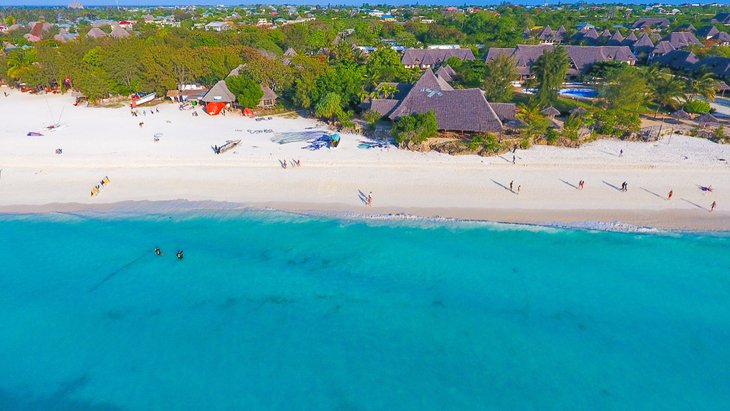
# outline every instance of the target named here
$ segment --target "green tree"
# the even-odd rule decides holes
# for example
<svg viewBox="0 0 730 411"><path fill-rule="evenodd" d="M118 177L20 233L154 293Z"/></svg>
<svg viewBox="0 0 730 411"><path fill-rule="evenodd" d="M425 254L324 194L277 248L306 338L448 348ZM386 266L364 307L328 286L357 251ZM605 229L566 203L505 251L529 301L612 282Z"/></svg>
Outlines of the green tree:
<svg viewBox="0 0 730 411"><path fill-rule="evenodd" d="M571 141L577 141L579 137L579 133L580 129L583 125L583 119L581 116L574 113L572 114L565 120L563 129L561 133L561 136Z"/></svg>
<svg viewBox="0 0 730 411"><path fill-rule="evenodd" d="M553 104L557 99L559 90L565 79L569 66L569 58L567 52L564 47L557 46L552 50L547 50L540 56L532 67L537 83L537 92L535 96L539 105L542 107Z"/></svg>
<svg viewBox="0 0 730 411"><path fill-rule="evenodd" d="M417 144L426 141L427 139L436 135L438 131L438 123L434 112L421 113L423 114L416 113L402 117L396 120L392 127L391 132L397 143L402 146L409 143L413 143Z"/></svg>
<svg viewBox="0 0 730 411"><path fill-rule="evenodd" d="M599 132L616 136L629 132L639 131L640 123L640 114L644 109L647 98L650 93L650 88L645 78L639 70L630 67L626 69L610 71L600 87L600 94L604 99L605 110L599 111L596 118L598 125Z"/></svg>
<svg viewBox="0 0 730 411"><path fill-rule="evenodd" d="M519 74L514 59L508 56L501 55L496 58L486 63L484 83L484 89L486 93L486 97L488 101L501 102L509 102L512 98L514 88L511 83L518 78Z"/></svg>
<svg viewBox="0 0 730 411"><path fill-rule="evenodd" d="M382 82L395 82L402 81L405 73L405 69L401 62L400 58L396 52L390 47L382 47L371 53L367 62L365 70L369 85L374 86Z"/></svg>
<svg viewBox="0 0 730 411"><path fill-rule="evenodd" d="M524 139L530 144L536 139L544 135L550 126L550 122L540 111L540 106L536 104L531 104L527 105L521 104L519 107L519 111L516 116L526 124L526 126L522 128L521 133Z"/></svg>
<svg viewBox="0 0 730 411"><path fill-rule="evenodd" d="M112 42L106 47L101 59L104 69L108 72L111 79L118 84L116 92L120 94L130 94L139 90L141 83L141 75L142 65L140 61L142 47L138 39L125 39Z"/></svg>
<svg viewBox="0 0 730 411"><path fill-rule="evenodd" d="M338 94L334 92L329 92L319 100L315 107L315 115L330 120L335 118L342 117L344 113L342 109L342 97Z"/></svg>
<svg viewBox="0 0 730 411"><path fill-rule="evenodd" d="M638 116L643 109L650 90L646 80L637 69L629 68L625 70L618 70L610 71L599 89L599 93L604 99L607 108L634 113Z"/></svg>
<svg viewBox="0 0 730 411"><path fill-rule="evenodd" d="M239 75L237 76L230 76L226 78L225 83L228 88L236 97L237 102L243 107L251 108L257 106L260 100L263 95L263 91L259 83L258 83L253 79L244 75Z"/></svg>
<svg viewBox="0 0 730 411"><path fill-rule="evenodd" d="M378 112L372 110L368 110L363 114L363 118L365 119L368 129L373 130L378 122L382 117L382 115Z"/></svg>
<svg viewBox="0 0 730 411"><path fill-rule="evenodd" d="M10 52L6 61L8 77L9 76L14 79L19 80L30 68L36 61L36 51L33 49L15 49Z"/></svg>
<svg viewBox="0 0 730 411"><path fill-rule="evenodd" d="M653 82L653 87L652 94L654 102L658 105L654 117L656 117L661 106L663 106L675 109L681 105L680 100L685 99L685 83L677 77L670 75L665 75L656 78Z"/></svg>
<svg viewBox="0 0 730 411"><path fill-rule="evenodd" d="M717 87L717 83L712 73L704 73L694 77L688 78L686 86L687 90L692 97L699 95L710 101L714 101Z"/></svg>

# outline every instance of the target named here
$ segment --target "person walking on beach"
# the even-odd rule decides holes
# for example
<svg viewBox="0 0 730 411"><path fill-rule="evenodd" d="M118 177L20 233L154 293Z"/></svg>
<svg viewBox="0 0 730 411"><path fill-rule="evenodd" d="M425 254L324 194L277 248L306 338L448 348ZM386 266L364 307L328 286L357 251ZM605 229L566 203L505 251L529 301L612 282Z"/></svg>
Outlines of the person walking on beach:
<svg viewBox="0 0 730 411"><path fill-rule="evenodd" d="M513 181L511 181L509 185L509 187L510 191L514 192L513 187Z"/></svg>
<svg viewBox="0 0 730 411"><path fill-rule="evenodd" d="M368 195L366 200L367 206L371 206L372 204L372 193L371 191Z"/></svg>
<svg viewBox="0 0 730 411"><path fill-rule="evenodd" d="M519 194L521 189L521 185L518 185L517 190L517 194Z"/></svg>
<svg viewBox="0 0 730 411"><path fill-rule="evenodd" d="M619 155L619 157L622 157L623 155L623 149L621 149Z"/></svg>
<svg viewBox="0 0 730 411"><path fill-rule="evenodd" d="M584 180L580 180L578 184L578 189L581 190L584 188Z"/></svg>
<svg viewBox="0 0 730 411"><path fill-rule="evenodd" d="M668 194L667 200L671 200L671 199L673 195L673 190L670 190Z"/></svg>
<svg viewBox="0 0 730 411"><path fill-rule="evenodd" d="M713 201L712 203L709 211L711 212L715 210L717 203L716 205L716 201Z"/></svg>
<svg viewBox="0 0 730 411"><path fill-rule="evenodd" d="M516 162L516 157L514 154L512 158L512 163L515 164Z"/></svg>
<svg viewBox="0 0 730 411"><path fill-rule="evenodd" d="M626 192L627 190L627 182L624 181L621 186L621 190L620 191Z"/></svg>

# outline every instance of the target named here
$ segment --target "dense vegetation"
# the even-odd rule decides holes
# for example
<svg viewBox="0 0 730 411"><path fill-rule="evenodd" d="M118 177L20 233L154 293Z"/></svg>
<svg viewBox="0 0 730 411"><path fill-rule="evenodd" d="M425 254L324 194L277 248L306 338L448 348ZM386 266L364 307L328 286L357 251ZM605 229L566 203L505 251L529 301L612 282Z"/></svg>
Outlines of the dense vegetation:
<svg viewBox="0 0 730 411"><path fill-rule="evenodd" d="M696 114L709 111L698 97L714 98L714 80L709 75L678 73L655 67L631 67L616 63L596 64L583 80L596 83L602 98L593 106L563 99L557 95L569 66L566 51L559 47L539 58L527 83L538 91L531 97L513 95L512 81L519 78L514 60L504 56L484 64L484 56L489 47L511 46L537 41L522 37L526 26L534 33L549 24L554 30L563 25L571 36L580 22L605 27L617 27L627 36L630 24L640 16L662 16L659 9L640 6L597 6L525 7L505 5L480 10L452 10L441 7L400 7L392 11L401 22L384 22L351 8L280 7L278 16L285 20L306 17L316 20L270 28L254 27L259 18L272 19L272 9L263 6L219 8L190 7L129 10L109 8L75 9L0 8L0 18L8 26L20 21L72 22L81 37L63 44L50 39L59 29L55 26L42 42L30 43L22 36L30 31L27 27L1 35L2 42L19 46L0 56L0 78L9 84L22 83L29 87L59 86L78 90L93 100L142 91L154 91L160 94L186 84L198 83L208 87L225 78L231 70L243 64L238 76L225 80L241 105L250 106L261 97L260 83L268 86L280 96L279 101L290 108L311 110L318 117L350 126L353 115L360 114L372 130L381 116L374 112L361 112L361 103L371 98L391 98L397 91L392 82L412 82L420 76L420 70L403 68L398 53L389 47L393 43L407 47L421 47L431 44L453 43L472 48L477 57L474 61L447 60L457 73L452 84L457 88L483 88L489 101L520 103L520 117L526 125L520 132L525 146L540 138L578 140L579 130L589 125L602 134L620 135L638 130L640 114L684 108ZM401 119L393 125L393 134L400 142L419 142L435 133L435 117L428 113ZM85 36L94 19L134 20L134 35L126 39L92 39ZM708 19L723 8L716 6L681 6L682 12L671 17L671 30L685 24L706 27ZM587 113L567 116L562 131L554 131L541 110L552 105L565 115L577 107L587 108ZM236 29L217 32L203 30L203 24L226 18ZM694 46L697 55L730 55L730 47ZM180 27L159 26L142 18L145 13L155 18L172 18ZM493 147L494 139L482 136L471 144ZM375 46L376 50L367 55L354 46ZM282 56L291 47L297 55Z"/></svg>

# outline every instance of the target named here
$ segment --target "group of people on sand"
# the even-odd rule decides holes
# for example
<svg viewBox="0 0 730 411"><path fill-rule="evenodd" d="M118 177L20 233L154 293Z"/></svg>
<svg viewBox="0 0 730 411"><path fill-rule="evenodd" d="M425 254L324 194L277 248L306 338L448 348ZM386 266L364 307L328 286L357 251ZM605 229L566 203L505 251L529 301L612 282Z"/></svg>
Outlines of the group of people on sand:
<svg viewBox="0 0 730 411"><path fill-rule="evenodd" d="M700 186L701 191L706 192L712 193L713 191L712 184L707 186ZM627 192L628 186L627 182L625 180L620 186L619 191ZM581 190L585 187L585 180L580 180L576 189ZM666 201L672 200L674 194L672 189L670 189L667 195ZM717 206L716 201L712 201L709 211L711 212L715 210ZM513 182L510 182L509 189L510 187L511 192L513 187ZM518 186L517 192L518 194L520 190L520 186Z"/></svg>
<svg viewBox="0 0 730 411"><path fill-rule="evenodd" d="M154 250L155 255L159 256L163 256L164 254L159 247L156 247ZM178 250L176 254L176 256L178 260L182 260L184 256L183 254L183 250Z"/></svg>
<svg viewBox="0 0 730 411"><path fill-rule="evenodd" d="M138 117L139 115L139 110L137 109L132 108L131 107L130 112L133 117ZM156 107L154 110L151 107L149 111L151 115L156 114L154 113L159 113L159 108ZM147 110L145 109L143 110L142 111L142 115L145 116L146 116L147 112Z"/></svg>
<svg viewBox="0 0 730 411"><path fill-rule="evenodd" d="M100 191L104 186L109 184L110 181L107 175L100 181L100 183L95 186L91 191L91 195L92 197L98 195Z"/></svg>
<svg viewBox="0 0 730 411"><path fill-rule="evenodd" d="M294 167L301 167L301 160L297 159L292 159L291 162L291 166ZM289 164L285 158L283 161L280 161L281 166L283 169L287 169Z"/></svg>
<svg viewBox="0 0 730 411"><path fill-rule="evenodd" d="M705 192L712 192L713 190L711 185L707 186L700 186L700 189ZM717 206L716 200L715 202L714 199L710 206L709 211L710 212L714 211L714 210ZM671 200L673 197L673 191L674 190L670 189L667 195L667 201Z"/></svg>

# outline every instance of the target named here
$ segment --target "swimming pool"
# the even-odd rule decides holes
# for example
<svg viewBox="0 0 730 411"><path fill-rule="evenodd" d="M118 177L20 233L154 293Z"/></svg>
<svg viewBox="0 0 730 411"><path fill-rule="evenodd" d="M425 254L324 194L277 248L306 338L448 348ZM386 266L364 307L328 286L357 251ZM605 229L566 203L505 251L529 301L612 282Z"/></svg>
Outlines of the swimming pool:
<svg viewBox="0 0 730 411"><path fill-rule="evenodd" d="M570 96L582 98L594 98L598 97L599 93L598 91L592 88L587 88L564 88L559 90L560 95ZM538 90L533 88L534 89L525 89L524 92L528 94L533 94Z"/></svg>
<svg viewBox="0 0 730 411"><path fill-rule="evenodd" d="M598 91L594 89L590 88L566 88L559 91L560 95L565 95L584 98L594 98L598 97Z"/></svg>

